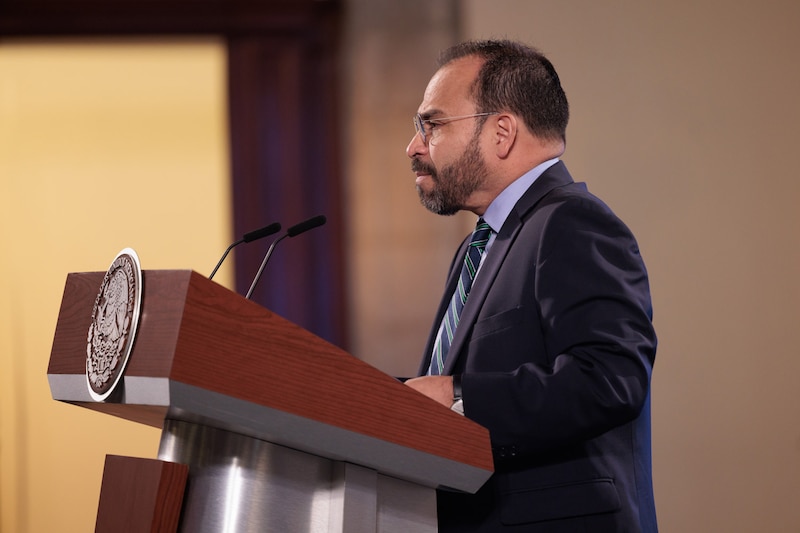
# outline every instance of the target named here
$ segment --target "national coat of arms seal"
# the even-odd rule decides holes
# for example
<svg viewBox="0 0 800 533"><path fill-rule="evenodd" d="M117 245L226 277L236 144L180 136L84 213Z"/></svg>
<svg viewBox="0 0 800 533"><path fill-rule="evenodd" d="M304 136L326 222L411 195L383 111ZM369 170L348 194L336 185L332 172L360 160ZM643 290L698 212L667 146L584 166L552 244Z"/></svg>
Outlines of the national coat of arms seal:
<svg viewBox="0 0 800 533"><path fill-rule="evenodd" d="M86 375L90 395L96 401L104 401L113 393L122 377L132 350L141 310L142 290L142 274L138 256L134 250L126 248L117 255L105 275L94 304L91 323L88 331L87 346Z"/></svg>

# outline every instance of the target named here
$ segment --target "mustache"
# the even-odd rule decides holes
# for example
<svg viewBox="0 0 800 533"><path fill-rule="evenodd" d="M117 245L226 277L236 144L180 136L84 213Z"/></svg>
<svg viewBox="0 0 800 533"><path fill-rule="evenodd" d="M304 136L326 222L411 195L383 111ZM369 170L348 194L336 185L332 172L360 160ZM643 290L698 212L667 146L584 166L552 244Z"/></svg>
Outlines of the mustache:
<svg viewBox="0 0 800 533"><path fill-rule="evenodd" d="M431 165L427 164L420 160L416 158L412 160L411 169L414 172L420 172L434 176L436 175L436 169Z"/></svg>

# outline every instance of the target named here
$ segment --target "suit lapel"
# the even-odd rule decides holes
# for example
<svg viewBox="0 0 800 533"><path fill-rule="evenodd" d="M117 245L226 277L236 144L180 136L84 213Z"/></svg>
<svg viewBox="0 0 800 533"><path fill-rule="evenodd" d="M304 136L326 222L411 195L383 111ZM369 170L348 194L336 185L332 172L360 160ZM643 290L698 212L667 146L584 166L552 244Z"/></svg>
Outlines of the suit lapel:
<svg viewBox="0 0 800 533"><path fill-rule="evenodd" d="M466 252L468 243L470 236L468 235L461 244L452 262L445 286L444 292L437 311L423 354L423 358L418 371L418 375L425 375L429 369L434 345L437 339L439 328L456 287Z"/></svg>

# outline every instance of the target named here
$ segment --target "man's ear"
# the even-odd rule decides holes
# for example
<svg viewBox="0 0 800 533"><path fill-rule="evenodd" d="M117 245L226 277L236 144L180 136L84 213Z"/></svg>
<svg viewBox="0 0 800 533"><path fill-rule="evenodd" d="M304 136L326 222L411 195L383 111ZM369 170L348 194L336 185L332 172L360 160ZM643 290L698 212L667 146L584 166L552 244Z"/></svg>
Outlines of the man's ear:
<svg viewBox="0 0 800 533"><path fill-rule="evenodd" d="M517 118L512 115L503 113L495 117L495 132L496 152L497 158L504 159L508 157L516 141L518 130Z"/></svg>

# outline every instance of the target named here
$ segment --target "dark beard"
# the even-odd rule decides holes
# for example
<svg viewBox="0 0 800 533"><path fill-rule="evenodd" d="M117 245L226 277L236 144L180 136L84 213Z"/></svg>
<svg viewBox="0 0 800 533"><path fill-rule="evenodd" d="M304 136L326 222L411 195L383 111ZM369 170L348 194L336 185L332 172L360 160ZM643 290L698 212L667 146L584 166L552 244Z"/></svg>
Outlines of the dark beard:
<svg viewBox="0 0 800 533"><path fill-rule="evenodd" d="M430 175L434 183L433 189L429 192L425 192L417 185L417 191L423 206L432 212L441 215L453 215L464 208L465 202L474 191L484 182L487 171L478 147L478 136L476 135L470 142L459 160L438 172L432 165L427 165L416 159L412 162L412 171L422 171Z"/></svg>

